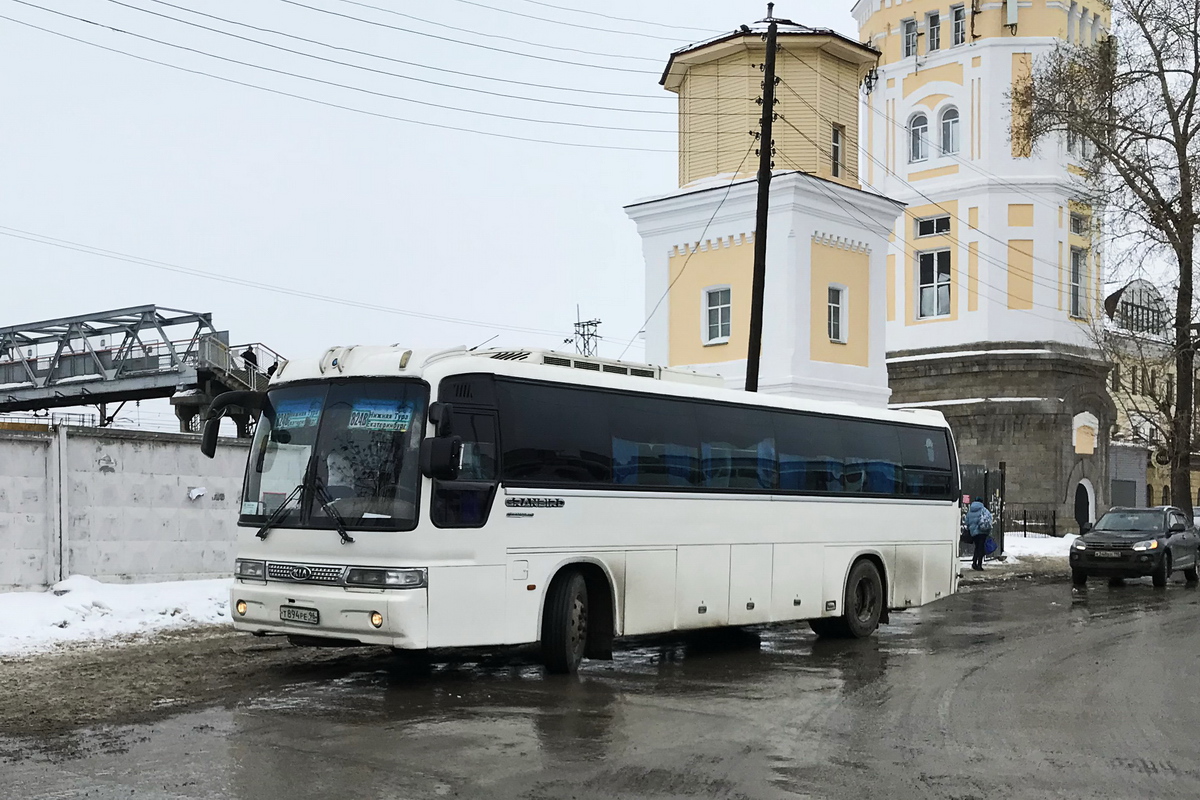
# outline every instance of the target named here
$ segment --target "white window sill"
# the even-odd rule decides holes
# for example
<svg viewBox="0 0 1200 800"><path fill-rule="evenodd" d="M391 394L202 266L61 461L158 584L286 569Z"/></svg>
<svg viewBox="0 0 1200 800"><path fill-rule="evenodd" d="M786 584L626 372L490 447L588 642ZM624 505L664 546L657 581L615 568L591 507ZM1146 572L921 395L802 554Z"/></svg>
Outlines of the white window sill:
<svg viewBox="0 0 1200 800"><path fill-rule="evenodd" d="M845 345L848 343L846 339L836 339L830 338L829 340L831 344Z"/></svg>
<svg viewBox="0 0 1200 800"><path fill-rule="evenodd" d="M705 341L702 345L706 347L711 346L723 345L729 343L729 337L724 337Z"/></svg>
<svg viewBox="0 0 1200 800"><path fill-rule="evenodd" d="M944 314L940 314L927 316L917 316L916 319L918 321L924 321L944 319L948 319L952 316L949 312Z"/></svg>

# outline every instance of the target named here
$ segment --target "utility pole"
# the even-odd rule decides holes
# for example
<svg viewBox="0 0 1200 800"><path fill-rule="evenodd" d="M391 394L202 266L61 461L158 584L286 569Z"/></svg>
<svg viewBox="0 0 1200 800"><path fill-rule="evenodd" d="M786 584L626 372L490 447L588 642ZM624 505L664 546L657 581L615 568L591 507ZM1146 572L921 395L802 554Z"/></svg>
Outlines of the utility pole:
<svg viewBox="0 0 1200 800"><path fill-rule="evenodd" d="M598 328L602 321L598 319L584 321L580 320L579 308L577 305L577 321L574 325L574 337L563 340L565 344L574 344L576 353L588 357L595 356L599 341L602 337L598 333Z"/></svg>
<svg viewBox="0 0 1200 800"><path fill-rule="evenodd" d="M766 46L766 59L763 68L764 73L759 154L758 185L750 324L745 390L757 393L762 339L769 195L773 163L772 123L774 118L776 53L778 27L773 15L774 3L768 3Z"/></svg>

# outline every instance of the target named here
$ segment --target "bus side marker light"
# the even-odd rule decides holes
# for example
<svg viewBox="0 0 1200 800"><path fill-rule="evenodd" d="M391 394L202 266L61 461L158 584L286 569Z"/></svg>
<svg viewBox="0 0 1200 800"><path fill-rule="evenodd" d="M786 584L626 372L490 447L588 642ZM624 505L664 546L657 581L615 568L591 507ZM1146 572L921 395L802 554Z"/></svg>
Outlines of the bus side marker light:
<svg viewBox="0 0 1200 800"><path fill-rule="evenodd" d="M533 591L537 588L535 584L531 584L527 585L527 591Z"/></svg>
<svg viewBox="0 0 1200 800"><path fill-rule="evenodd" d="M802 604L802 600L796 597L793 601L793 606L799 606Z"/></svg>
<svg viewBox="0 0 1200 800"><path fill-rule="evenodd" d="M825 611L832 611L836 610L837 605L836 601L827 601L825 605Z"/></svg>
<svg viewBox="0 0 1200 800"><path fill-rule="evenodd" d="M702 605L698 607L698 614L706 614L708 608L704 605Z"/></svg>
<svg viewBox="0 0 1200 800"><path fill-rule="evenodd" d="M383 617L381 613L376 611L372 611L370 615L370 621L374 628L378 628L382 627L383 621Z"/></svg>

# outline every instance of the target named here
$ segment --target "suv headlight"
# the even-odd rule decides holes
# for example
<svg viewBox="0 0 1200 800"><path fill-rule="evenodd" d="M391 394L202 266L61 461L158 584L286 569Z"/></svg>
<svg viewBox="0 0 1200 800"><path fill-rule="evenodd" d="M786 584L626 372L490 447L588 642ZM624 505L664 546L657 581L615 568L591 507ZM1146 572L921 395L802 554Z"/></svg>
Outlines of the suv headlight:
<svg viewBox="0 0 1200 800"><path fill-rule="evenodd" d="M1136 551L1145 551L1157 549L1159 546L1158 540L1144 540L1133 545L1132 549Z"/></svg>
<svg viewBox="0 0 1200 800"><path fill-rule="evenodd" d="M1073 544L1073 549L1080 550L1087 550L1087 543L1081 539L1077 539Z"/></svg>
<svg viewBox="0 0 1200 800"><path fill-rule="evenodd" d="M235 562L235 567L234 574L236 578L252 580L265 581L266 577L265 561L238 559Z"/></svg>
<svg viewBox="0 0 1200 800"><path fill-rule="evenodd" d="M423 588L426 584L427 574L425 569L362 568L352 566L346 573L345 582L346 586L353 586L377 588Z"/></svg>

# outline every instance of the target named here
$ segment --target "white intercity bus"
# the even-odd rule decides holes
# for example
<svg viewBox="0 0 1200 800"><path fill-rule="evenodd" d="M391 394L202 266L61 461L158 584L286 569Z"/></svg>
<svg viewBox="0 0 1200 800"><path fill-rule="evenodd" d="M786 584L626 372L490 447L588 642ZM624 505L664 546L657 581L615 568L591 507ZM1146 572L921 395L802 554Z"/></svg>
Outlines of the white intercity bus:
<svg viewBox="0 0 1200 800"><path fill-rule="evenodd" d="M893 411L728 390L720 379L685 371L543 351L426 351L361 346L330 349L316 360L284 362L265 393L231 392L215 399L202 446L212 456L222 411L236 408L259 415L244 484L231 608L235 628L258 634L287 634L295 643L384 645L405 650L538 644L549 672L573 672L585 658L610 658L615 637L714 627L805 620L819 636L868 637L891 611L918 606L954 593L958 579L959 479L952 435L941 413L925 410Z"/></svg>

